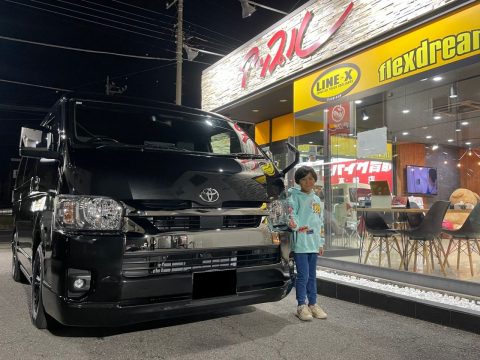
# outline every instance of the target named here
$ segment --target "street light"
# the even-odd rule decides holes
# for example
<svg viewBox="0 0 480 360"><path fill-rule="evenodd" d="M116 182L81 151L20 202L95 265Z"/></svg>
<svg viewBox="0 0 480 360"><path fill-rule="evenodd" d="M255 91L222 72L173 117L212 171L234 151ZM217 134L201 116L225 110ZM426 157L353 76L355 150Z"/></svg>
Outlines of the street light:
<svg viewBox="0 0 480 360"><path fill-rule="evenodd" d="M256 10L256 9L253 5L272 11L285 15L289 14L288 13L283 11L260 4L252 1L246 0L239 0L241 4L242 8L242 18L244 18L248 17L253 14Z"/></svg>
<svg viewBox="0 0 480 360"><path fill-rule="evenodd" d="M197 57L199 53L203 53L217 56L222 57L226 56L225 55L209 51L196 48L190 46L184 43L183 46L184 49L187 55L187 59L190 61L192 61Z"/></svg>

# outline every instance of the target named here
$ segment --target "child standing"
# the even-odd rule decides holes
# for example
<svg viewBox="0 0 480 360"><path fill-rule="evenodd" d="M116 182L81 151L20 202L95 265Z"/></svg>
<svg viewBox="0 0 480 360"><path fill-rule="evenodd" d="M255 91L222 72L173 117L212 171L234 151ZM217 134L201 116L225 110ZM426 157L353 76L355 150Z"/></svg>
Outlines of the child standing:
<svg viewBox="0 0 480 360"><path fill-rule="evenodd" d="M317 180L317 176L313 168L308 166L302 166L295 173L295 180L296 184L300 185L300 189L296 188L290 188L288 201L289 205L289 226L294 232L293 251L297 269L296 286L296 297L298 305L296 314L300 320L309 321L314 317L320 319L324 319L328 316L316 303L317 292L316 281L316 271L317 255L323 255L324 236L321 232L323 224L322 204L320 198L314 193L313 189ZM308 299L308 307L305 300Z"/></svg>

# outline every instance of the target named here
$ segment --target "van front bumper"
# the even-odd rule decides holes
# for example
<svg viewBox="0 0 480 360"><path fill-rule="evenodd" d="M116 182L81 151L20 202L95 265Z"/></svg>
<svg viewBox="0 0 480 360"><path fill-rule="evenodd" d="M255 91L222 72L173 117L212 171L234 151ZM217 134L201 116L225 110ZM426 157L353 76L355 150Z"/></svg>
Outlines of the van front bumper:
<svg viewBox="0 0 480 360"><path fill-rule="evenodd" d="M156 300L139 297L132 301L102 302L80 301L73 301L57 295L48 286L43 286L43 300L46 312L56 320L64 325L73 326L105 327L126 325L194 314L205 313L225 308L230 308L280 300L286 296L291 289L291 280L280 264L237 269L237 283L241 283L247 280L256 279L255 284L249 289L244 288L232 295L198 299L187 296L181 299L175 294L177 289L172 289L172 298L167 296ZM128 288L128 292L142 294L147 283L145 281L153 281L158 279L136 279L122 282L123 287ZM183 282L187 276L191 278L193 274L185 274L183 279L175 276L174 282ZM166 280L164 276L159 280Z"/></svg>

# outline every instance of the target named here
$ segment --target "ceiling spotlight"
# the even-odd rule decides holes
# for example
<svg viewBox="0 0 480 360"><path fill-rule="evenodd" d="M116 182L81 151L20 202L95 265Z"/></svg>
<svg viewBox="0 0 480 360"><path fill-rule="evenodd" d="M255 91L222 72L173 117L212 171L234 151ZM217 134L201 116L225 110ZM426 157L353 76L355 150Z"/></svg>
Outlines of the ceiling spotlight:
<svg viewBox="0 0 480 360"><path fill-rule="evenodd" d="M312 144L313 144L313 141L310 141L307 143Z"/></svg>
<svg viewBox="0 0 480 360"><path fill-rule="evenodd" d="M465 126L469 124L469 122L468 121L464 121L460 123L462 124L460 125Z"/></svg>
<svg viewBox="0 0 480 360"><path fill-rule="evenodd" d="M357 104L361 104L362 102L363 101L359 99L354 101L356 105Z"/></svg>
<svg viewBox="0 0 480 360"><path fill-rule="evenodd" d="M245 18L251 16L256 10L256 8L250 4L248 0L239 0L241 4L242 10L242 18Z"/></svg>
<svg viewBox="0 0 480 360"><path fill-rule="evenodd" d="M460 132L461 131L460 124L457 122L455 126L455 130L456 132Z"/></svg>
<svg viewBox="0 0 480 360"><path fill-rule="evenodd" d="M443 78L440 76L436 76L432 78L432 80L437 82L442 80Z"/></svg>
<svg viewBox="0 0 480 360"><path fill-rule="evenodd" d="M252 112L258 113L260 111L257 109L252 109Z"/></svg>
<svg viewBox="0 0 480 360"><path fill-rule="evenodd" d="M432 118L435 120L440 120L441 118L441 116L437 115L436 115Z"/></svg>
<svg viewBox="0 0 480 360"><path fill-rule="evenodd" d="M451 142L455 141L453 140L455 139L449 139L446 141Z"/></svg>
<svg viewBox="0 0 480 360"><path fill-rule="evenodd" d="M409 132L405 132L407 131L403 132L402 131L402 135L409 135Z"/></svg>
<svg viewBox="0 0 480 360"><path fill-rule="evenodd" d="M446 160L445 159L444 164L448 164L448 161Z"/></svg>
<svg viewBox="0 0 480 360"><path fill-rule="evenodd" d="M439 148L438 144L436 144L432 146L432 150L434 151L438 149Z"/></svg>
<svg viewBox="0 0 480 360"><path fill-rule="evenodd" d="M433 137L431 135L427 135L426 138L426 139L430 139Z"/></svg>
<svg viewBox="0 0 480 360"><path fill-rule="evenodd" d="M288 101L287 99L280 99L279 101L282 103L284 103Z"/></svg>
<svg viewBox="0 0 480 360"><path fill-rule="evenodd" d="M366 111L364 110L362 110L362 120L365 121L369 119L369 117Z"/></svg>
<svg viewBox="0 0 480 360"><path fill-rule="evenodd" d="M410 110L409 109L405 109L401 111L403 112L401 113L406 114L410 112Z"/></svg>
<svg viewBox="0 0 480 360"><path fill-rule="evenodd" d="M473 143L469 142L464 143L467 145L471 145Z"/></svg>
<svg viewBox="0 0 480 360"><path fill-rule="evenodd" d="M449 97L452 98L456 98L458 97L457 90L455 84L452 84L450 87L450 93Z"/></svg>
<svg viewBox="0 0 480 360"><path fill-rule="evenodd" d="M472 152L470 149L468 152L468 156L472 156Z"/></svg>
<svg viewBox="0 0 480 360"><path fill-rule="evenodd" d="M457 163L457 167L461 167L461 164L459 163Z"/></svg>

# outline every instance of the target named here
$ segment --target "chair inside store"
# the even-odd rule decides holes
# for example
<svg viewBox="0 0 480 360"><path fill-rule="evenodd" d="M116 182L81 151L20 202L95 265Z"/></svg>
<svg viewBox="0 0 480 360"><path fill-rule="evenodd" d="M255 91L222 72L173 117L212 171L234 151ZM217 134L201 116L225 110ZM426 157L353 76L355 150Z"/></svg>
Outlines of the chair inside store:
<svg viewBox="0 0 480 360"><path fill-rule="evenodd" d="M457 271L459 270L460 264L460 258L462 253L468 255L471 275L474 276L474 272L472 256L476 253L480 255L480 203L477 204L470 213L462 226L457 230L451 230L443 229L443 232L451 236L444 261L444 267L446 263L449 255L456 251L457 253Z"/></svg>
<svg viewBox="0 0 480 360"><path fill-rule="evenodd" d="M424 217L424 213L407 213L406 215L406 219L410 228L414 228L419 226L422 222ZM413 202L410 203L410 208L414 209L418 209L419 207L417 203Z"/></svg>
<svg viewBox="0 0 480 360"><path fill-rule="evenodd" d="M417 272L418 257L421 256L423 260L423 264L426 265L426 271L434 270L434 255L437 259L440 267L443 274L446 275L442 256L445 252L441 242L440 235L442 231L442 222L450 204L450 201L436 201L431 207L428 212L418 226L402 231L407 239L407 245L405 255L408 268L413 255L413 271Z"/></svg>
<svg viewBox="0 0 480 360"><path fill-rule="evenodd" d="M395 230L389 227L382 216L377 212L364 212L364 225L365 235L367 239L367 249L365 253L364 264L366 264L370 256L378 249L378 266L381 266L382 262L382 256L386 254L388 265L388 267L391 267L391 250L393 249L400 257L400 263L399 268L401 268L403 264L403 259L402 250L397 236L399 233Z"/></svg>

